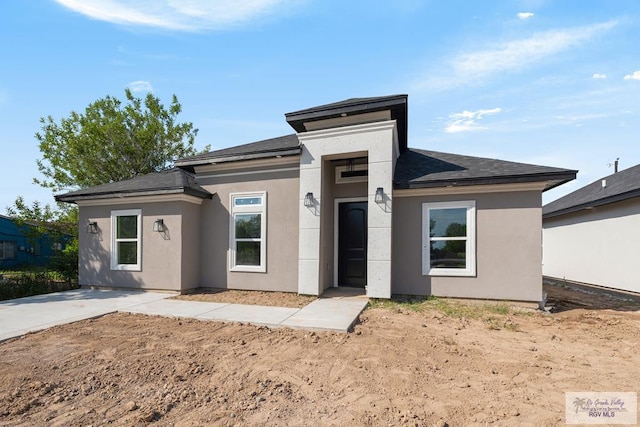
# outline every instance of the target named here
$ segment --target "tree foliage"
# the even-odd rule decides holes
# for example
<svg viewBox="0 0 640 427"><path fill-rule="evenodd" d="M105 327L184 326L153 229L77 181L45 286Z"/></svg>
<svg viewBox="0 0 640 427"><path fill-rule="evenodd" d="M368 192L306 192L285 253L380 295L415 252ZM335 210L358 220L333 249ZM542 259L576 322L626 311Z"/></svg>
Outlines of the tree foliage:
<svg viewBox="0 0 640 427"><path fill-rule="evenodd" d="M37 201L30 206L25 203L23 196L18 196L12 207L7 207L6 212L23 231L28 239L33 241L37 240L44 235L49 235L55 241L62 236L77 236L78 212L75 207L60 206L56 210L47 204L43 206Z"/></svg>
<svg viewBox="0 0 640 427"><path fill-rule="evenodd" d="M144 99L134 97L129 89L125 89L126 103L112 96L107 96L90 104L82 114L72 111L69 116L57 122L51 116L40 118L41 130L36 135L43 158L37 160L38 167L45 179L33 179L36 184L58 191L65 189L83 188L132 178L136 176L171 168L175 159L196 154L194 143L197 132L192 123L179 123L176 119L182 108L175 94L169 107L165 108L158 98L149 92Z"/></svg>

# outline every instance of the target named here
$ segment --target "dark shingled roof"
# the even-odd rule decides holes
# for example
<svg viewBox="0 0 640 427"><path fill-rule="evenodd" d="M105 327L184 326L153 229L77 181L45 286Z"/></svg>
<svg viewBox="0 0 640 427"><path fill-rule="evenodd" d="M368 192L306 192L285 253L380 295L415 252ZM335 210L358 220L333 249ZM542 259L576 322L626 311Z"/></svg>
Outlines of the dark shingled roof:
<svg viewBox="0 0 640 427"><path fill-rule="evenodd" d="M394 188L399 189L427 188L440 187L495 184L537 182L548 182L545 191L575 178L577 171L565 169L512 162L493 159L414 149L410 149L398 158L394 180Z"/></svg>
<svg viewBox="0 0 640 427"><path fill-rule="evenodd" d="M180 167L214 163L219 163L255 159L269 157L295 155L299 154L301 151L299 140L295 134L288 135L232 147L218 150L203 154L187 158L177 160L175 164Z"/></svg>
<svg viewBox="0 0 640 427"><path fill-rule="evenodd" d="M321 120L387 110L391 111L391 119L397 121L397 126L400 152L404 152L407 148L408 106L408 95L404 94L377 97L353 98L329 104L314 107L285 114L287 122L299 133L306 132L305 123Z"/></svg>
<svg viewBox="0 0 640 427"><path fill-rule="evenodd" d="M586 208L590 208L621 201L631 198L640 196L640 164L597 180L575 191L547 204L543 208L543 218L548 218L578 211ZM606 188L602 184L602 180L606 180Z"/></svg>
<svg viewBox="0 0 640 427"><path fill-rule="evenodd" d="M118 197L148 196L153 195L180 194L186 194L204 199L212 197L212 194L197 184L193 174L181 169L174 168L170 170L138 176L131 179L97 186L70 192L55 196L56 201L67 202L74 202L82 200L88 200Z"/></svg>

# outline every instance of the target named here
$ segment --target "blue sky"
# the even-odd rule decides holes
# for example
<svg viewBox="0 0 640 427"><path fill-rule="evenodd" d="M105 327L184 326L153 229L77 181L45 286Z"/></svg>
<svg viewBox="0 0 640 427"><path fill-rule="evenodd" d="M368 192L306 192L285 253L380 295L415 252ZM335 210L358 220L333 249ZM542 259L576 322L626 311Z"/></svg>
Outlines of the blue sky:
<svg viewBox="0 0 640 427"><path fill-rule="evenodd" d="M123 99L126 86L142 97L149 89L167 105L175 93L183 106L182 121L191 121L199 130L196 146L216 149L292 133L283 116L287 112L350 98L405 93L409 95L409 143L411 147L577 169L579 179L544 194L545 203L614 171L610 165L619 157L621 169L640 163L640 1L549 1L539 0L481 1L247 0L32 0L1 2L0 141L3 177L0 181L0 214L21 194L29 202L52 203L51 192L32 184L40 155L36 138L40 117L52 115L56 121L109 94Z"/></svg>

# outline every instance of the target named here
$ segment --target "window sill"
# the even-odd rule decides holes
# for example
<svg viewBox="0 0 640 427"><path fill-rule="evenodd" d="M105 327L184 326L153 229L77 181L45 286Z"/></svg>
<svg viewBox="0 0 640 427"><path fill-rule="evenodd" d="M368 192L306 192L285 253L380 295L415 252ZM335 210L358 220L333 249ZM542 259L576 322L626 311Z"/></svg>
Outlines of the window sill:
<svg viewBox="0 0 640 427"><path fill-rule="evenodd" d="M112 265L110 270L117 271L141 271L141 267L138 265Z"/></svg>
<svg viewBox="0 0 640 427"><path fill-rule="evenodd" d="M428 276L443 277L476 277L476 271L464 270L442 269L430 269L426 275Z"/></svg>
<svg viewBox="0 0 640 427"><path fill-rule="evenodd" d="M265 268L261 266L252 267L246 266L235 266L237 267L233 267L229 270L232 272L241 272L260 273L266 273L266 268Z"/></svg>

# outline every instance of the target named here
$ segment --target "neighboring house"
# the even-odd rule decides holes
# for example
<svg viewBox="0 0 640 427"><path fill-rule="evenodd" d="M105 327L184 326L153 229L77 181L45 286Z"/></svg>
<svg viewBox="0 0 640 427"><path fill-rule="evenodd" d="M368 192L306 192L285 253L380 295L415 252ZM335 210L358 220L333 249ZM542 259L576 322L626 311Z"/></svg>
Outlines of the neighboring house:
<svg viewBox="0 0 640 427"><path fill-rule="evenodd" d="M28 224L20 225L16 224L12 218L0 215L0 270L28 266L46 266L51 256L58 250L63 250L66 239L54 239L50 236L45 234L35 237L30 237L30 229L32 226Z"/></svg>
<svg viewBox="0 0 640 427"><path fill-rule="evenodd" d="M542 299L541 248L541 192L575 178L576 171L415 149L407 147L407 95L358 98L285 114L287 121L297 133L178 160L175 169L56 196L56 200L78 204L81 225L79 284L89 286L176 290L185 292L197 287L282 291L319 295L332 286L362 287L369 297L388 298L393 294L434 295L467 298L518 300L537 302Z"/></svg>
<svg viewBox="0 0 640 427"><path fill-rule="evenodd" d="M543 225L544 259L543 272L545 276L630 291L640 292L640 279L633 267L638 263L639 257L638 245L640 241L640 164L598 180L544 206L543 211Z"/></svg>

